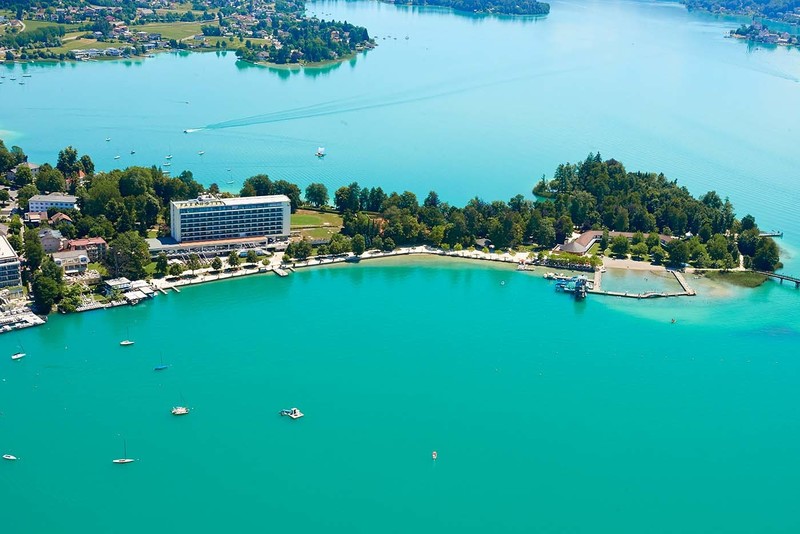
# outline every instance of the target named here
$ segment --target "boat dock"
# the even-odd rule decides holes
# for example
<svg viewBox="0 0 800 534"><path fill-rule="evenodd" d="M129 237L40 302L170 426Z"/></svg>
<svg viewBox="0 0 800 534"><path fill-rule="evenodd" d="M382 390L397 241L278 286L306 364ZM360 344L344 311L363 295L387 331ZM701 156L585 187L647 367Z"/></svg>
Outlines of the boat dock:
<svg viewBox="0 0 800 534"><path fill-rule="evenodd" d="M173 285L172 287L171 285L171 289L173 289L176 293L180 293L180 291L177 287Z"/></svg>
<svg viewBox="0 0 800 534"><path fill-rule="evenodd" d="M753 271L762 275L770 278L779 280L781 284L785 281L794 283L796 288L800 288L800 278L782 274L772 272L760 271Z"/></svg>
<svg viewBox="0 0 800 534"><path fill-rule="evenodd" d="M770 231L768 232L763 232L759 233L759 237L778 237L782 238L783 236L783 232L781 231Z"/></svg>
<svg viewBox="0 0 800 534"><path fill-rule="evenodd" d="M289 273L286 270L276 267L273 270L278 276L283 277L287 277Z"/></svg>

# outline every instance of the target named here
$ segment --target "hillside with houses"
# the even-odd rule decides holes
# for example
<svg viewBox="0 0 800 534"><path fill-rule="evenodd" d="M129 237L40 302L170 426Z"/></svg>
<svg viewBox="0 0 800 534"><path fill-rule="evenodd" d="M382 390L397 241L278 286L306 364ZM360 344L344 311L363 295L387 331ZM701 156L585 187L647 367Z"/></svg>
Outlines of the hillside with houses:
<svg viewBox="0 0 800 534"><path fill-rule="evenodd" d="M0 57L8 61L47 60L88 60L149 55L158 51L181 49L232 49L243 60L281 64L332 61L375 46L365 28L341 22L319 20L305 15L305 3L301 0L293 0L277 2L232 0L212 0L179 3L162 0L148 0L134 4L109 1L104 5L79 1L60 0L34 3L10 1L8 10L0 12Z"/></svg>

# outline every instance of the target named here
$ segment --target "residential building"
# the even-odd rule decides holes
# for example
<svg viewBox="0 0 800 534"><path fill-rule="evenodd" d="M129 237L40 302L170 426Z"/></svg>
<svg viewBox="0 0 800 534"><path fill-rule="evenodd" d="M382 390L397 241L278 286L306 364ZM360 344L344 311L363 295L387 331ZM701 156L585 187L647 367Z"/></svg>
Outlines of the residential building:
<svg viewBox="0 0 800 534"><path fill-rule="evenodd" d="M49 220L49 225L55 225L61 222L64 222L72 225L73 223L72 219L67 215L63 213L59 212L55 214Z"/></svg>
<svg viewBox="0 0 800 534"><path fill-rule="evenodd" d="M40 166L37 164L27 162L23 162L13 168L7 172L7 177L10 181L14 181L16 178L16 174L19 168L24 166L29 168L31 172L32 177L35 178L39 170Z"/></svg>
<svg viewBox="0 0 800 534"><path fill-rule="evenodd" d="M43 221L47 221L48 217L47 212L28 212L24 214L23 219L26 225L31 226L39 226Z"/></svg>
<svg viewBox="0 0 800 534"><path fill-rule="evenodd" d="M290 232L290 202L287 196L281 195L229 198L220 199L210 195L187 201L174 201L170 203L171 227L171 235L178 243L185 242L210 241L254 237L277 238L288 237Z"/></svg>
<svg viewBox="0 0 800 534"><path fill-rule="evenodd" d="M111 295L114 291L118 291L123 293L131 289L131 281L126 278L123 277L107 280L104 285L104 291L106 295Z"/></svg>
<svg viewBox="0 0 800 534"><path fill-rule="evenodd" d="M15 286L21 285L20 270L20 261L18 256L10 244L5 236L0 236L0 287Z"/></svg>
<svg viewBox="0 0 800 534"><path fill-rule="evenodd" d="M46 212L49 208L68 209L76 209L77 198L74 196L61 193L51 193L47 195L35 195L30 198L28 205L28 211L35 212Z"/></svg>
<svg viewBox="0 0 800 534"><path fill-rule="evenodd" d="M56 252L51 255L56 264L63 269L64 273L68 275L81 274L87 270L90 262L89 258L85 251L79 251L65 250L67 251Z"/></svg>
<svg viewBox="0 0 800 534"><path fill-rule="evenodd" d="M76 250L85 251L89 258L93 262L97 262L105 258L107 249L107 243L103 238L97 237L91 237L87 238L70 240L67 247L71 250Z"/></svg>
<svg viewBox="0 0 800 534"><path fill-rule="evenodd" d="M562 244L556 245L553 250L557 252L563 252L582 255L586 254L593 245L601 240L603 235L603 230L590 230L583 233L578 237L572 241ZM619 236L625 237L629 240L633 239L635 232L608 231L609 239ZM667 235L659 234L659 240L661 245L665 245L675 238ZM647 237L648 233L643 235Z"/></svg>
<svg viewBox="0 0 800 534"><path fill-rule="evenodd" d="M46 228L39 231L38 236L39 238L45 253L50 254L63 249L67 244L67 240L62 235L60 231Z"/></svg>

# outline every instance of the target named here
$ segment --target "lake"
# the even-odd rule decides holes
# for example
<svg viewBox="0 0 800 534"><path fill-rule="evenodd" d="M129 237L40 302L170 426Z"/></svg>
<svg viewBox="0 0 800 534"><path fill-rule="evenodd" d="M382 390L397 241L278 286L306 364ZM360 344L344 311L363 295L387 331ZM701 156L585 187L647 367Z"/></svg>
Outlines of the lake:
<svg viewBox="0 0 800 534"><path fill-rule="evenodd" d="M752 291L687 277L698 297L647 301L591 296L578 304L535 272L440 259L404 259L300 271L286 278L264 275L193 287L132 307L51 318L47 325L0 337L0 355L26 349L25 360L0 359L0 453L14 453L20 461L0 463L0 501L8 503L4 533L77 532L523 532L662 533L687 532L797 532L798 439L797 378L800 374L800 291L771 282ZM333 67L293 71L238 64L231 53L165 54L144 61L2 67L5 72L31 72L26 85L0 85L0 128L8 145L20 144L35 162L53 161L67 143L92 156L99 168L159 163L171 152L174 172L189 168L198 180L233 189L257 171L304 185L321 180L333 189L351 181L425 194L432 188L452 203L527 194L541 176L594 150L623 161L629 169L663 171L698 195L712 188L732 199L740 215L751 212L763 227L785 231L781 244L788 273L800 274L797 135L800 52L753 47L723 37L739 21L684 11L676 2L556 1L545 18L482 17L369 2L316 2L308 11L366 26L378 38L379 48ZM666 282L647 273L605 274L604 283L647 289ZM307 415L294 422L277 414L295 405ZM185 402L192 414L176 419L168 410ZM113 465L125 446L133 465ZM323 162L313 156L319 145L329 152ZM152 371L163 358L169 370Z"/></svg>

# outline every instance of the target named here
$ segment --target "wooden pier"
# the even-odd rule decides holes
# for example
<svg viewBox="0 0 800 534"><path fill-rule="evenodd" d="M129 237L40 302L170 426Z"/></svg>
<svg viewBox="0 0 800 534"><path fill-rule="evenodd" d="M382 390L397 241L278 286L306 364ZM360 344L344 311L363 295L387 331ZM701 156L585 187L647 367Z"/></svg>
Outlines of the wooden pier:
<svg viewBox="0 0 800 534"><path fill-rule="evenodd" d="M683 291L677 292L652 292L636 293L612 291L605 291L601 289L602 275L601 271L596 271L594 281L593 288L587 290L587 293L593 294L626 298L641 299L664 298L687 296L696 296L696 291L690 287L681 272L676 271L670 271L680 285Z"/></svg>
<svg viewBox="0 0 800 534"><path fill-rule="evenodd" d="M273 270L277 275L281 277L285 277L288 276L289 273L281 268L275 267Z"/></svg>
<svg viewBox="0 0 800 534"><path fill-rule="evenodd" d="M764 276L775 279L779 280L781 284L785 281L794 283L796 288L800 288L800 278L782 274L772 272L758 271L753 271Z"/></svg>

